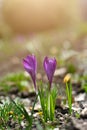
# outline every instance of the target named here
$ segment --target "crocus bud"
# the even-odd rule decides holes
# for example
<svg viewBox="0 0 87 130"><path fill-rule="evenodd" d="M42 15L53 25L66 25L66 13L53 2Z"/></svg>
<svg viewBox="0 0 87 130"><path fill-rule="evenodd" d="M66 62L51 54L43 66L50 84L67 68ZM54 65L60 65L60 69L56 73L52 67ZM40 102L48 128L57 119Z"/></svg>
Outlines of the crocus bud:
<svg viewBox="0 0 87 130"><path fill-rule="evenodd" d="M49 86L50 84L49 88L51 88L52 81L53 77L56 67L56 65L57 63L55 58L51 58L45 57L44 60L43 64L45 72L46 72L49 82Z"/></svg>
<svg viewBox="0 0 87 130"><path fill-rule="evenodd" d="M33 81L35 89L36 91L36 79L37 65L37 61L35 56L33 55L29 55L24 59L23 60L23 64L25 69L30 75Z"/></svg>
<svg viewBox="0 0 87 130"><path fill-rule="evenodd" d="M64 78L64 80L63 78L64 83L68 83L71 79L71 74L68 73Z"/></svg>

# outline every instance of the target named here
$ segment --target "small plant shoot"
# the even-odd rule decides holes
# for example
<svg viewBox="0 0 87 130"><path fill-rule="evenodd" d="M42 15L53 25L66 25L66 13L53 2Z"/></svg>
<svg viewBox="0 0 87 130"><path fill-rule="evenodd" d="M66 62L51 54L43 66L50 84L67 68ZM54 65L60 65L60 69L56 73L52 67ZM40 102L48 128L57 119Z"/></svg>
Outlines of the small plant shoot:
<svg viewBox="0 0 87 130"><path fill-rule="evenodd" d="M69 112L71 115L72 111L72 89L71 80L71 76L72 75L68 74L64 77L64 82L66 85L66 94L68 102Z"/></svg>

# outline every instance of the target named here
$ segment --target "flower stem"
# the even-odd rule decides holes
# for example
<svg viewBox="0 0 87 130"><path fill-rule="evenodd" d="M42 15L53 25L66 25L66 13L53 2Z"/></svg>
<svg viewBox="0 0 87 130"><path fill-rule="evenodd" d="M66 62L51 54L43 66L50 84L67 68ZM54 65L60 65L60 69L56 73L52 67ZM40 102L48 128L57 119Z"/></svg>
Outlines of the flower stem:
<svg viewBox="0 0 87 130"><path fill-rule="evenodd" d="M68 101L69 111L70 115L72 112L72 86L70 82L69 82L67 83L66 84L66 93Z"/></svg>

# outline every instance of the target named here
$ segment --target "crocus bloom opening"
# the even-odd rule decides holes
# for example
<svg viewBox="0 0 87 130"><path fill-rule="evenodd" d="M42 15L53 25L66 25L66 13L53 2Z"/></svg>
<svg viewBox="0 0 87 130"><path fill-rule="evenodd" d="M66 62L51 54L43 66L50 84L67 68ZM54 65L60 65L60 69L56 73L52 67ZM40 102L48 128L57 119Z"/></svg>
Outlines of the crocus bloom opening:
<svg viewBox="0 0 87 130"><path fill-rule="evenodd" d="M53 77L56 67L56 65L57 63L55 58L51 58L45 57L44 60L43 64L45 72L46 72L49 82L50 87L49 85L50 89L51 87Z"/></svg>
<svg viewBox="0 0 87 130"><path fill-rule="evenodd" d="M24 59L23 60L23 64L25 69L30 75L33 81L35 89L36 89L36 79L37 65L37 61L35 56L33 55L29 55Z"/></svg>

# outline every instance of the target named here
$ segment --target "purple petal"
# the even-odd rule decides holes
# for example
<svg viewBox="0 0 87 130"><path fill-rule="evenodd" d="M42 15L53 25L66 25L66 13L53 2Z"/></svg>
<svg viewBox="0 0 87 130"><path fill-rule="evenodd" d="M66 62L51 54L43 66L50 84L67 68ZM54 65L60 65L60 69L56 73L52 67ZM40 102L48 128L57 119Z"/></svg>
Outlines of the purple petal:
<svg viewBox="0 0 87 130"><path fill-rule="evenodd" d="M33 81L35 89L36 89L36 77L37 65L37 61L35 56L33 55L29 55L24 59L23 60L23 64L25 69L30 75Z"/></svg>
<svg viewBox="0 0 87 130"><path fill-rule="evenodd" d="M27 60L25 59L23 59L23 63L24 67L27 72L31 69L32 69L30 65L29 67L29 64Z"/></svg>
<svg viewBox="0 0 87 130"><path fill-rule="evenodd" d="M37 68L37 62L35 56L33 54L32 56L28 55L27 58L27 60L30 67L31 65L34 70L35 72Z"/></svg>
<svg viewBox="0 0 87 130"><path fill-rule="evenodd" d="M45 57L43 65L44 67L44 69L47 75L50 85L51 88L51 86L53 77L56 67L56 59L55 58L51 58Z"/></svg>

